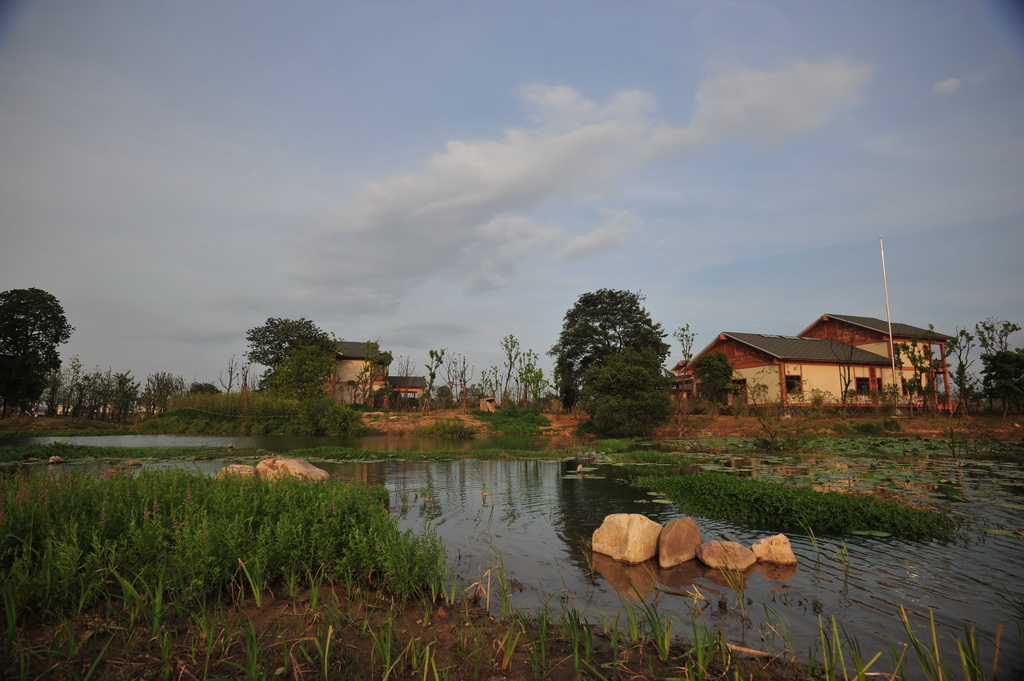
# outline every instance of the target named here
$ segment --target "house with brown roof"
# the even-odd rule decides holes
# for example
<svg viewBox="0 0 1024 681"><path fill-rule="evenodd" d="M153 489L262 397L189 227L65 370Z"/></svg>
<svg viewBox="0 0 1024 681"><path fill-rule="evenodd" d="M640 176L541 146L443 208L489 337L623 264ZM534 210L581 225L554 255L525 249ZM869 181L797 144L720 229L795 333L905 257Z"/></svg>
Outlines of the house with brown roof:
<svg viewBox="0 0 1024 681"><path fill-rule="evenodd" d="M688 364L679 363L672 370L678 375L692 377L692 362L709 353L723 352L733 368L737 393L745 392L750 403L780 401L785 405L796 406L814 403L837 405L877 405L894 384L900 386L901 400L920 402L926 394L936 408L949 408L949 380L944 347L950 336L907 324L893 324L891 339L887 322L875 318L826 314L796 336L731 332L722 332ZM930 390L917 390L916 384ZM893 349L896 353L894 371Z"/></svg>

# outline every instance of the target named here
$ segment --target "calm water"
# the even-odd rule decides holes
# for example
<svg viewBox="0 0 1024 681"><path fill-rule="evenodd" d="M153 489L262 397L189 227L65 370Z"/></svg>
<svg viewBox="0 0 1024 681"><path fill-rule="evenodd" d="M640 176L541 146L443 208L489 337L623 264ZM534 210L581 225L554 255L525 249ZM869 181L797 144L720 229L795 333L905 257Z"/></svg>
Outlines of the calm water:
<svg viewBox="0 0 1024 681"><path fill-rule="evenodd" d="M966 625L976 628L988 661L998 629L1003 625L1001 679L1024 672L1018 634L1024 604L1024 538L982 531L1024 528L1024 470L1015 464L973 463L954 471L944 462L916 462L909 479L947 479L946 494L957 513L965 514L971 522L968 541L950 545L851 536L840 540L789 535L800 564L795 569L757 567L746 575L740 592L735 591L720 575L692 563L665 571L654 565L627 567L587 551L586 543L608 513L642 513L661 523L681 515L671 506L626 483L627 468L594 462L595 471L576 475L576 461L504 460L457 460L434 462L411 461L318 463L335 477L354 482L385 485L391 492L393 511L404 528L420 529L431 524L446 542L453 567L466 585L487 579L489 571L502 565L514 587L513 604L529 610L568 597L596 623L620 613L624 597L656 600L660 611L683 618L674 630L686 638L690 611L698 607L709 625L725 631L729 642L761 650L783 650L783 644L768 640L766 622L782 620L804 658L819 636L819 619L834 617L845 631L855 635L867 657L884 650L883 658L872 671L890 669L890 641L905 640L897 609L906 608L920 636L927 640L926 619L931 609L941 633L961 636ZM721 538L749 544L767 533L750 528L696 518L706 539ZM725 461L743 473L767 476L792 475L794 466L778 460ZM146 462L145 467L186 466L212 474L231 461ZM65 470L100 469L108 464L83 462L64 465ZM798 468L836 470L836 460L821 460ZM946 645L948 662L956 665L956 648ZM497 614L499 606L496 595L490 606Z"/></svg>

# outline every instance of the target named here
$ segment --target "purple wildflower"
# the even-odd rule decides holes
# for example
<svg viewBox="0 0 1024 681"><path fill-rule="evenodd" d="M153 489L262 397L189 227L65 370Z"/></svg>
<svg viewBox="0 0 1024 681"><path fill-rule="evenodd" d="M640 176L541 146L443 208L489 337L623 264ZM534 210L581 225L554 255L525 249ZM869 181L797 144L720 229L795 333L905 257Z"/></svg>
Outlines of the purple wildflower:
<svg viewBox="0 0 1024 681"><path fill-rule="evenodd" d="M186 497L187 501L191 501L193 498L193 493L191 489L192 488L188 488L186 493Z"/></svg>

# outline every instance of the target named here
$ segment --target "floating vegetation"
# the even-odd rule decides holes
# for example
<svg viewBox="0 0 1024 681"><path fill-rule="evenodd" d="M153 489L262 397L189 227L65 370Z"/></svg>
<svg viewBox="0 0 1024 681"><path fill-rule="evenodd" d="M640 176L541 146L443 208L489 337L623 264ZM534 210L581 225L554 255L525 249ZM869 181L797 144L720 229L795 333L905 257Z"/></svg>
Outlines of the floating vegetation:
<svg viewBox="0 0 1024 681"><path fill-rule="evenodd" d="M637 484L666 494L682 512L713 519L746 524L781 531L810 531L822 535L841 535L856 531L882 531L901 539L950 541L955 535L956 522L945 514L867 495L816 491L783 483L711 472L703 472L695 475L675 476L649 476L638 479Z"/></svg>

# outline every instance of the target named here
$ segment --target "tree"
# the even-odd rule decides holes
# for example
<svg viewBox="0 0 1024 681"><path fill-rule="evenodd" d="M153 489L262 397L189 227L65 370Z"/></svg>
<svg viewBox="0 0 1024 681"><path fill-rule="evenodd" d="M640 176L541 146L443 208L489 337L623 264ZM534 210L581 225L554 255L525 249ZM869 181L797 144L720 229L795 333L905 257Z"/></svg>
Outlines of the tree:
<svg viewBox="0 0 1024 681"><path fill-rule="evenodd" d="M242 369L235 355L234 355L227 361L226 368L226 378L223 373L219 374L218 381L225 390L227 394L231 394L233 388L240 376Z"/></svg>
<svg viewBox="0 0 1024 681"><path fill-rule="evenodd" d="M512 381L513 373L522 353L519 341L511 333L501 340L501 344L505 357L503 368L504 377L499 392L496 396L498 402L498 406L505 406L507 399L514 403L518 401L516 396L510 395L510 385Z"/></svg>
<svg viewBox="0 0 1024 681"><path fill-rule="evenodd" d="M430 414L430 404L435 382L439 368L443 366L446 349L443 348L439 350L428 349L429 363L425 365L427 372L427 382L421 407L422 414Z"/></svg>
<svg viewBox="0 0 1024 681"><path fill-rule="evenodd" d="M990 317L986 320L975 325L978 341L983 350L989 353L1009 350L1009 335L1022 329L1019 325L1004 319Z"/></svg>
<svg viewBox="0 0 1024 681"><path fill-rule="evenodd" d="M147 376L141 399L143 405L152 416L168 410L172 399L184 393L186 388L184 378L165 372L155 372Z"/></svg>
<svg viewBox="0 0 1024 681"><path fill-rule="evenodd" d="M655 428L668 420L671 410L668 392L669 379L661 364L664 358L651 349L639 350L628 347L605 357L602 362L591 365L585 373L578 407L590 416L597 431L603 435L631 437L650 434Z"/></svg>
<svg viewBox="0 0 1024 681"><path fill-rule="evenodd" d="M67 342L74 330L67 320L61 304L53 295L36 288L8 290L0 294L0 400L4 417L14 408L24 413L39 399L45 389L47 372L60 369L61 362L57 347Z"/></svg>
<svg viewBox="0 0 1024 681"><path fill-rule="evenodd" d="M303 401L319 399L325 397L325 387L334 367L334 353L328 353L321 347L314 345L307 345L293 348L289 351L286 360L278 365L268 380L263 383L270 391L283 397Z"/></svg>
<svg viewBox="0 0 1024 681"><path fill-rule="evenodd" d="M970 397L971 376L969 370L974 361L968 357L974 348L975 336L971 334L965 329L957 328L953 338L946 343L945 349L946 357L956 357L957 363L953 373L953 382L956 387L957 402L953 412L968 415L968 405Z"/></svg>
<svg viewBox="0 0 1024 681"><path fill-rule="evenodd" d="M646 298L641 294L628 291L601 289L580 296L574 306L566 313L559 340L548 353L555 358L556 379L564 407L570 410L579 401L587 370L614 354L630 348L647 357L656 357L660 367L671 348L663 340L666 336L660 324L655 324L641 302Z"/></svg>
<svg viewBox="0 0 1024 681"><path fill-rule="evenodd" d="M291 350L302 347L312 346L332 355L335 351L335 341L311 321L304 318L296 320L280 318L268 318L264 324L248 330L245 335L250 347L245 356L252 362L268 367L263 377L264 382L271 379L275 370L287 360Z"/></svg>
<svg viewBox="0 0 1024 681"><path fill-rule="evenodd" d="M188 392L190 394L220 394L220 391L214 383L210 382L193 382L189 385Z"/></svg>
<svg viewBox="0 0 1024 681"><path fill-rule="evenodd" d="M984 366L982 373L984 389L990 398L1000 400L1002 404L1002 416L1006 416L1011 407L1020 407L1024 402L1024 349L1019 348L1014 350L999 350L981 355Z"/></svg>
<svg viewBox="0 0 1024 681"><path fill-rule="evenodd" d="M699 382L701 395L713 402L725 405L728 401L728 397L732 390L732 382L733 370L725 353L718 351L699 357L693 364L694 379Z"/></svg>

